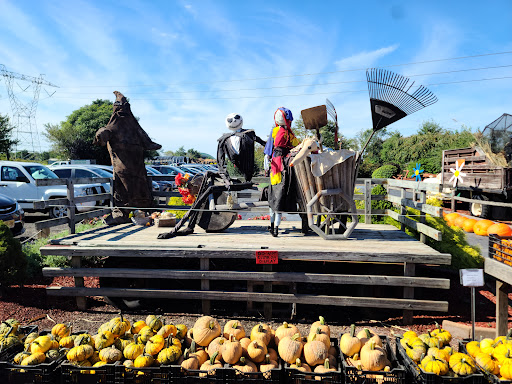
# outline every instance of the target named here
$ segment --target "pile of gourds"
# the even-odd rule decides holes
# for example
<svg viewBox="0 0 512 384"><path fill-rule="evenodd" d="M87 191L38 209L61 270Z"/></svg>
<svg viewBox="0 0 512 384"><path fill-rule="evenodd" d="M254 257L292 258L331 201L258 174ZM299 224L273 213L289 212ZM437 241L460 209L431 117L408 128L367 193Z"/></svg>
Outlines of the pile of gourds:
<svg viewBox="0 0 512 384"><path fill-rule="evenodd" d="M512 380L512 343L511 332L505 336L500 336L494 339L490 338L485 338L480 341L471 341L466 344L466 352L472 357L476 363L484 372L498 376L500 380Z"/></svg>
<svg viewBox="0 0 512 384"><path fill-rule="evenodd" d="M379 335L367 328L363 328L356 335L355 330L355 324L352 324L349 332L342 335L339 342L340 351L344 354L347 365L355 367L359 370L372 371L382 371L389 372L391 369L391 364L385 348Z"/></svg>
<svg viewBox="0 0 512 384"><path fill-rule="evenodd" d="M485 219L479 220L467 217L454 212L450 213L444 214L444 218L448 225L458 227L467 232L474 233L481 236L487 236L491 234L495 234L501 237L508 236L512 236L512 228L506 224L502 223L496 223L490 220Z"/></svg>
<svg viewBox="0 0 512 384"><path fill-rule="evenodd" d="M95 335L85 333L77 335L68 335L60 339L61 346L69 349L66 354L66 358L71 364L83 367L100 367L106 364L111 364L121 361L126 368L141 368L155 366L161 364L173 364L182 356L181 341L186 335L187 327L183 325L164 324L160 316L148 315L145 320L134 321L133 326L121 313L120 315L101 325ZM92 369L83 373L96 373Z"/></svg>
<svg viewBox="0 0 512 384"><path fill-rule="evenodd" d="M336 348L331 345L330 332L330 328L326 323L324 318L320 316L318 320L311 325L308 337L301 337L298 328L285 322L274 331L274 342L278 349L279 355L282 360L289 364L289 368L296 369L300 371L324 374L332 371L336 371L338 354ZM321 376L315 376L316 380L321 380ZM311 379L311 376L306 376L306 379ZM261 332L258 328L257 332Z"/></svg>
<svg viewBox="0 0 512 384"><path fill-rule="evenodd" d="M8 319L0 323L0 352L6 352L8 349L21 344L23 339L25 335L19 332L20 323L14 319Z"/></svg>
<svg viewBox="0 0 512 384"><path fill-rule="evenodd" d="M401 345L405 350L407 356L425 372L435 374L441 376L453 375L462 376L467 376L477 372L475 361L470 355L460 352L455 352L449 344L452 338L451 334L446 330L437 325L435 329L427 332L418 336L414 331L408 331L403 334L400 340Z"/></svg>

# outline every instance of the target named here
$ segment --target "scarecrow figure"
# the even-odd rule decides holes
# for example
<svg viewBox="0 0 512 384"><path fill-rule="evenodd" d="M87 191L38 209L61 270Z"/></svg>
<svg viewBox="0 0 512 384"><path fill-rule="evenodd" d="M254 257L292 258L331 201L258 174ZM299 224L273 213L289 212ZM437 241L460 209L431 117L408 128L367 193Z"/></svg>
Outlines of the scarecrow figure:
<svg viewBox="0 0 512 384"><path fill-rule="evenodd" d="M230 212L214 212L208 211L208 199L212 196L214 201L219 202L225 197L226 191L241 190L251 186L250 180L254 171L254 143L266 144L267 143L257 136L253 130L243 130L243 118L239 114L233 113L226 116L226 125L232 132L226 133L218 139L217 158L219 173L208 171L199 178L201 182L199 190L193 195L197 197L190 209L170 232L159 234L158 239L164 239L192 234L195 226L199 219L199 225L208 232L219 231L228 227L236 219L236 213ZM243 173L247 183L234 183L227 172L225 156ZM227 195L227 201L229 204L231 196ZM187 227L180 230L187 223Z"/></svg>
<svg viewBox="0 0 512 384"><path fill-rule="evenodd" d="M272 146L270 168L270 187L269 191L270 223L269 231L274 237L278 237L278 228L281 220L282 212L296 212L297 208L297 190L294 172L290 169L290 163L292 159L289 152L300 143L290 128L293 120L292 112L288 108L281 107L275 111L274 118L276 126L272 131L272 135L268 140L272 139ZM266 147L264 152L268 154Z"/></svg>
<svg viewBox="0 0 512 384"><path fill-rule="evenodd" d="M247 130L243 129L243 119L239 114L231 113L226 118L225 122L227 127L231 132L225 134L218 139L217 158L218 167L220 176L229 184L230 178L226 168L226 156L244 176L246 181L250 182L254 171L254 143L257 142L263 146L267 143L256 135L254 130Z"/></svg>
<svg viewBox="0 0 512 384"><path fill-rule="evenodd" d="M102 146L107 145L113 167L113 195L115 207L146 208L151 206L152 202L151 187L147 178L147 173L144 162L143 150L160 150L161 145L153 142L139 124L131 112L130 105L125 96L118 91L114 91L116 98L113 107L113 113L107 125L96 132L94 144ZM129 213L130 209L116 209L104 220L109 225L115 225L130 222Z"/></svg>

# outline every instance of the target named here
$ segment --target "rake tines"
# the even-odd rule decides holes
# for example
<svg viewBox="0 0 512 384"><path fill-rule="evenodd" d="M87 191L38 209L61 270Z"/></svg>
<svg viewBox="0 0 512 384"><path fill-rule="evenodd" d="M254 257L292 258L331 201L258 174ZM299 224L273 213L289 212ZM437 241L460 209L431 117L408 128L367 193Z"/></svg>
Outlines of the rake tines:
<svg viewBox="0 0 512 384"><path fill-rule="evenodd" d="M372 111L373 127L374 131L378 130L391 124L406 116L418 111L437 102L437 98L433 93L423 86L416 89L413 93L409 93L414 83L410 79L398 74L382 69L367 69L367 79Z"/></svg>
<svg viewBox="0 0 512 384"><path fill-rule="evenodd" d="M339 129L338 124L337 114L333 104L331 103L329 99L326 99L326 107L328 115L334 120L336 128L334 135L334 145L336 149L338 146L338 133Z"/></svg>

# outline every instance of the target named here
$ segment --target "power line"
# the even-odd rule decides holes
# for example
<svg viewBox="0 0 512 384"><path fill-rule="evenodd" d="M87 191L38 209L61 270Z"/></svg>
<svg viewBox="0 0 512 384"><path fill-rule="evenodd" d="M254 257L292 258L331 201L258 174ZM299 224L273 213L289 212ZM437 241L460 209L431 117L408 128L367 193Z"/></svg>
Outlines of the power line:
<svg viewBox="0 0 512 384"><path fill-rule="evenodd" d="M365 89L363 90L358 90L326 92L318 92L294 94L282 95L271 95L249 96L225 97L192 98L154 98L150 99L144 98L132 98L129 100L138 101L190 101L213 100L249 99L257 99L281 97L287 97L306 96L351 93L366 92L369 90ZM512 76L503 76L505 77L488 78L464 80L449 82L423 84L423 86L434 86L441 85L465 83L497 80L512 79ZM54 96L51 98L69 99L90 100L90 98L68 97L59 97Z"/></svg>
<svg viewBox="0 0 512 384"><path fill-rule="evenodd" d="M131 95L158 94L176 94L197 93L220 92L250 91L255 90L279 89L290 88L308 87L332 85L359 83L366 83L366 80L352 80L348 81L331 82L295 85L276 86L266 87L248 88L232 89L210 90L177 91L165 91L143 92L132 92ZM512 67L512 63L511 65L506 65L485 67L464 69L439 72L426 73L422 74L402 75L406 77L417 77L446 74L493 69L505 68ZM73 95L77 94L86 95L95 95L99 92L91 93L82 93L64 92L63 94L69 94Z"/></svg>
<svg viewBox="0 0 512 384"><path fill-rule="evenodd" d="M294 75L270 76L266 77L252 78L213 81L205 82L186 82L171 84L145 84L123 85L88 85L72 87L62 87L65 88L113 88L120 87L118 88L139 87L148 87L169 86L187 84L187 85L194 84L206 84L223 83L261 80L278 79L296 77L314 76L319 75L351 72L364 71L368 68L358 68L356 69L349 69L334 71L298 74ZM378 66L381 68L388 68L402 66L414 65L448 61L462 60L472 58L492 56L499 55L512 54L512 51L503 51L505 52L500 52L474 55L440 59L435 59L415 62Z"/></svg>

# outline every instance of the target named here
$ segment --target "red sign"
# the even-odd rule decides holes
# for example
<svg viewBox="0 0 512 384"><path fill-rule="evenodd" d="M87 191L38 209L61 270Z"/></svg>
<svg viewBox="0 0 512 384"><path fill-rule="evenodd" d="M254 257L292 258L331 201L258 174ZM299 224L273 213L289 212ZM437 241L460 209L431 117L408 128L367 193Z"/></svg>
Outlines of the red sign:
<svg viewBox="0 0 512 384"><path fill-rule="evenodd" d="M256 254L256 264L278 264L278 251L260 250L259 250L255 252Z"/></svg>

